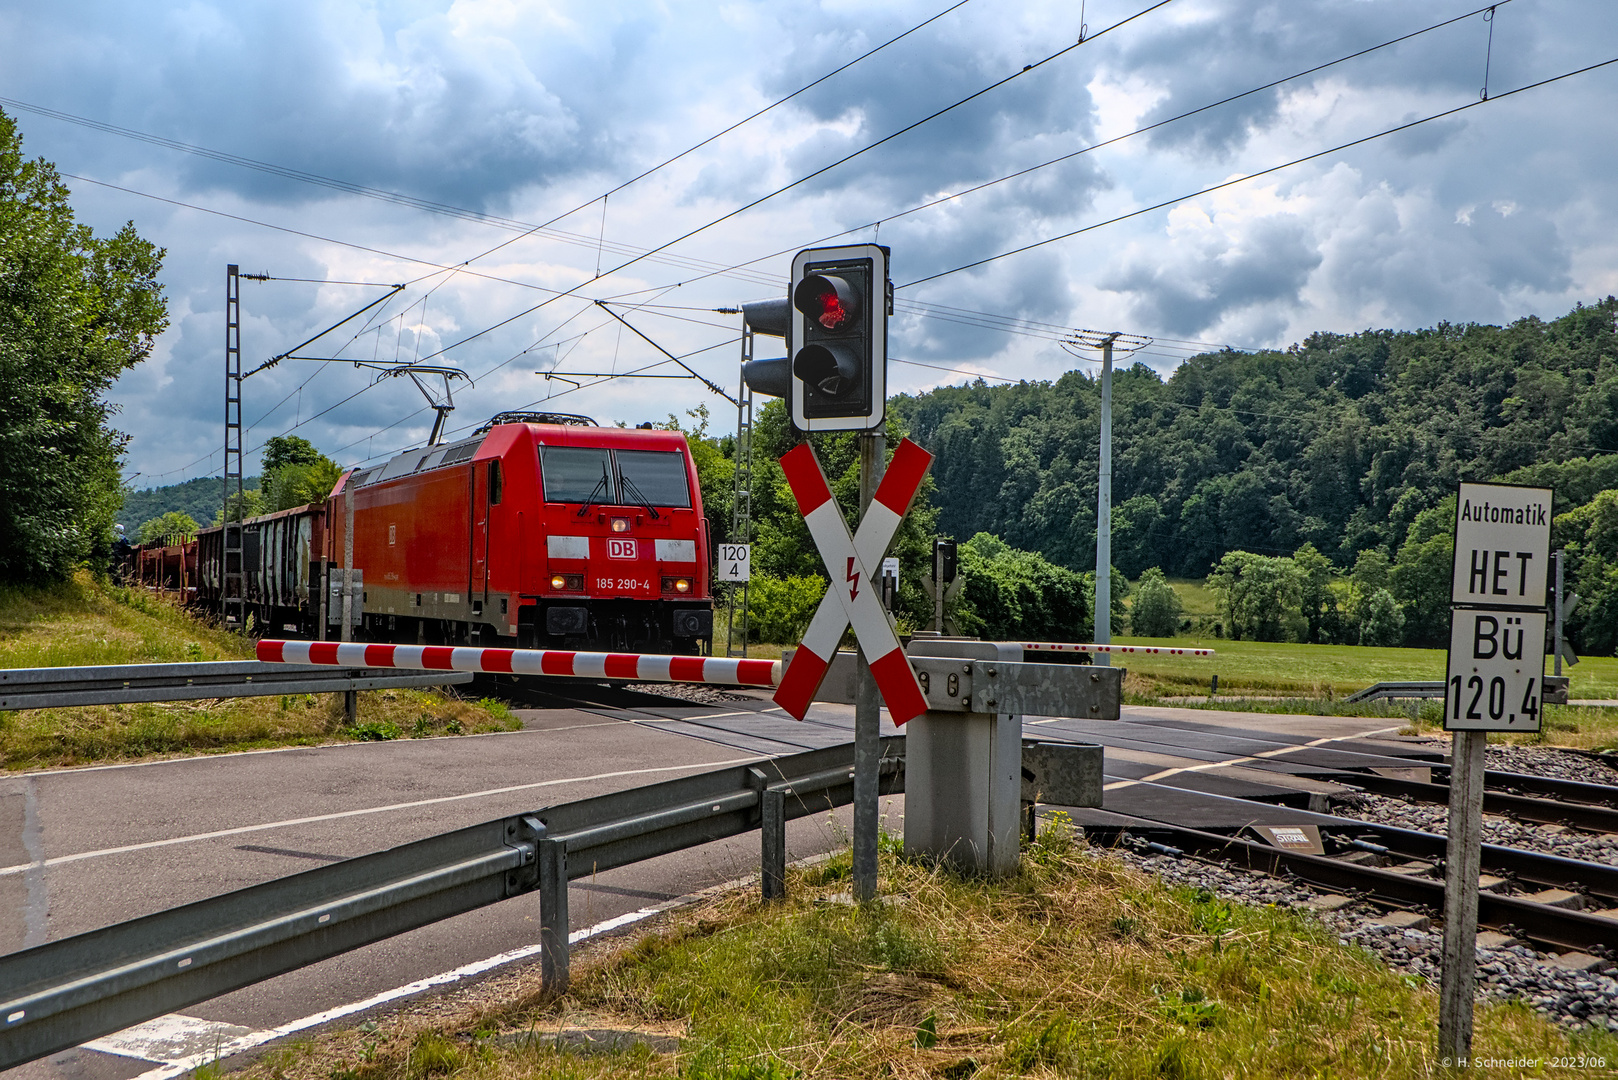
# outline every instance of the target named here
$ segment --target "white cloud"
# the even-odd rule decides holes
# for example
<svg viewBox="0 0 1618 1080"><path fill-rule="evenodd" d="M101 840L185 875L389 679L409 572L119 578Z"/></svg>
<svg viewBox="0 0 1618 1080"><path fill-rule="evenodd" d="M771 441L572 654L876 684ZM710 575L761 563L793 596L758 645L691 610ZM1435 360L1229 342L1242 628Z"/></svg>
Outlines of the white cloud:
<svg viewBox="0 0 1618 1080"><path fill-rule="evenodd" d="M133 469L166 481L217 470L220 414L223 265L289 277L413 284L343 356L415 357L496 326L446 355L479 379L457 395L457 425L541 399L609 421L658 419L707 401L724 429L730 408L694 382L621 380L577 391L534 370L620 371L663 358L589 300L664 305L616 309L671 351L704 373L734 387L736 320L709 309L776 293L798 246L879 220L900 285L1476 99L1486 30L1479 18L917 214L899 212L1466 10L1462 3L1414 6L1389 0L1177 0L811 182L621 271L633 251L662 244L1076 41L1077 6L1057 0L975 0L804 96L600 203L602 192L943 9L941 0L786 5L738 0L717 7L688 0L299 0L269 7L186 0L134 7L103 0L82 5L14 5L0 10L0 95L359 184L537 223L583 207L538 236L307 185L17 111L27 150L80 175L448 267L512 240L459 274L75 182L75 208L102 232L129 220L165 248L172 323L152 360L119 383ZM1618 26L1618 8L1548 0L1499 9L1488 105L1345 153L905 290L900 297L1050 323L1255 346L1283 346L1313 331L1553 315L1617 289L1611 178L1618 166L1610 70L1509 99L1505 89L1591 62ZM247 412L255 441L291 426L345 461L424 438L431 418L413 387L348 366L288 363L249 380ZM893 353L911 360L1014 377L1050 377L1078 364L1051 341L910 313L895 318ZM375 288L272 282L244 289L245 347L257 360L281 351L379 294ZM1139 7L1091 0L1086 14L1092 34ZM904 390L962 377L905 365L890 376Z"/></svg>

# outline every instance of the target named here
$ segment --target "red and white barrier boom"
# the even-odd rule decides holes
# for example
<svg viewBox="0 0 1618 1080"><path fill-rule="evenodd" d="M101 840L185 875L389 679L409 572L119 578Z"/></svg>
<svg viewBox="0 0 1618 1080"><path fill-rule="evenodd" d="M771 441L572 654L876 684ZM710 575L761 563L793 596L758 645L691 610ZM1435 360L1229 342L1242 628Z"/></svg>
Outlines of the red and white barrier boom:
<svg viewBox="0 0 1618 1080"><path fill-rule="evenodd" d="M1204 657L1216 655L1214 649L1098 644L1094 643L1080 644L1037 642L1016 643L1025 652L1117 653L1122 654L1179 655Z"/></svg>
<svg viewBox="0 0 1618 1080"><path fill-rule="evenodd" d="M257 657L261 662L277 663L539 675L654 682L707 683L773 688L780 684L782 667L780 661L754 659L489 648L266 640L257 643Z"/></svg>

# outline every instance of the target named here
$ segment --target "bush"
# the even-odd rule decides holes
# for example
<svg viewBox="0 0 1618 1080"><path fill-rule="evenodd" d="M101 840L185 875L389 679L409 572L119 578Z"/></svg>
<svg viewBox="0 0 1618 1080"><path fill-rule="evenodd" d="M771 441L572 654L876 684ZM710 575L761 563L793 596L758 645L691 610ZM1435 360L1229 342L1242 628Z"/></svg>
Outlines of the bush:
<svg viewBox="0 0 1618 1080"><path fill-rule="evenodd" d="M1131 613L1131 629L1135 635L1148 637L1172 637L1177 630L1183 615L1183 606L1178 596L1169 584L1160 568L1152 567L1144 572L1134 588L1135 598Z"/></svg>
<svg viewBox="0 0 1618 1080"><path fill-rule="evenodd" d="M959 547L959 571L965 578L957 620L963 633L993 640L1039 640L1062 641L1087 640L1089 622L1083 575L1052 564L1037 553L1018 550L989 534L980 533Z"/></svg>
<svg viewBox="0 0 1618 1080"><path fill-rule="evenodd" d="M755 573L750 581L748 593L750 640L762 642L793 644L800 640L826 590L826 579L810 576L794 576L783 579Z"/></svg>

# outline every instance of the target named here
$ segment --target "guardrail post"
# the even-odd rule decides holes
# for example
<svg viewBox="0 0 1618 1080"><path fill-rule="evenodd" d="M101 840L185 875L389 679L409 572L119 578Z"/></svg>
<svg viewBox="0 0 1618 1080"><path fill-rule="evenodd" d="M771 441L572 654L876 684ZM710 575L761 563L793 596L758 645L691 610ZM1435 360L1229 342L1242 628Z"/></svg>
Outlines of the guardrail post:
<svg viewBox="0 0 1618 1080"><path fill-rule="evenodd" d="M767 787L761 794L761 887L763 900L768 901L785 898L785 882L786 850L785 835L786 814L784 791Z"/></svg>
<svg viewBox="0 0 1618 1080"><path fill-rule="evenodd" d="M357 725L357 691L353 690L344 691L344 706L345 720L349 726Z"/></svg>
<svg viewBox="0 0 1618 1080"><path fill-rule="evenodd" d="M542 989L549 994L559 995L566 992L569 976L569 943L568 884L566 843L564 839L540 838L537 842L541 912L541 963Z"/></svg>

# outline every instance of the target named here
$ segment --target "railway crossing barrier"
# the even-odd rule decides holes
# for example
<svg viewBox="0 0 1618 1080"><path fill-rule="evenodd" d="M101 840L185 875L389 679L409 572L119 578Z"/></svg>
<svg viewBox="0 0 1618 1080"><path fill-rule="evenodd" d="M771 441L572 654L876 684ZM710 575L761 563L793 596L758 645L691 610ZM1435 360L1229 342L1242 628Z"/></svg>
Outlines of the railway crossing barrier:
<svg viewBox="0 0 1618 1080"><path fill-rule="evenodd" d="M782 896L786 879L785 822L852 802L854 747L846 744L707 772L502 818L300 873L0 957L0 1069L10 1068L282 973L508 898L539 893L542 980L549 991L564 991L568 978L568 881L760 828L764 896ZM1033 788L1099 805L1102 748L1094 745L1029 742L1022 757ZM882 793L905 791L905 738L889 737L880 746Z"/></svg>

